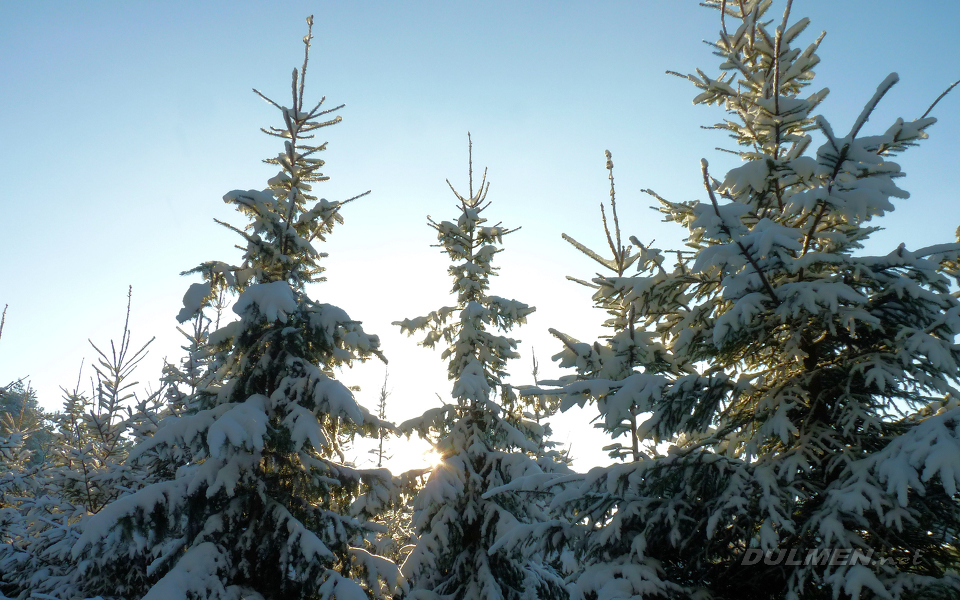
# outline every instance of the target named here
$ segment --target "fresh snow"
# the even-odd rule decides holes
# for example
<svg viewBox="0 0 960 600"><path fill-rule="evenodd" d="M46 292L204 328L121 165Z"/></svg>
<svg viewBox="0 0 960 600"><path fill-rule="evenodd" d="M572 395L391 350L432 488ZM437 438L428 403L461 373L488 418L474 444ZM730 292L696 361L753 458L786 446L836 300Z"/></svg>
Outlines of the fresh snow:
<svg viewBox="0 0 960 600"><path fill-rule="evenodd" d="M275 281L269 283L257 284L247 287L239 296L233 308L234 312L242 317L249 317L250 308L255 305L258 312L267 322L280 321L286 323L287 315L297 310L297 301L292 289L286 281Z"/></svg>

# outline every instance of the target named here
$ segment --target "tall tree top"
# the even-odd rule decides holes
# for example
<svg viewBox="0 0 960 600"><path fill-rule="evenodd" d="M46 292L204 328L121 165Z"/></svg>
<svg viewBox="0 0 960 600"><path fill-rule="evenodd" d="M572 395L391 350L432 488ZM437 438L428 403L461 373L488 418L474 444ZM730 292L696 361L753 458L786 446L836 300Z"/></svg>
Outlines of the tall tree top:
<svg viewBox="0 0 960 600"><path fill-rule="evenodd" d="M506 374L506 360L516 357L517 341L506 336L494 334L495 329L506 331L521 323L536 309L520 302L488 294L490 279L498 270L493 265L494 256L502 250L503 237L520 228L507 228L500 222L490 225L483 214L491 204L486 199L489 188L485 170L479 186L474 190L472 158L472 140L468 132L469 192L465 197L447 180L448 185L456 197L459 214L455 221L436 221L428 215L428 223L437 233L438 245L450 258L451 264L447 271L453 279L452 293L457 295L457 305L443 307L424 316L394 323L410 334L421 329L429 331L420 344L432 348L442 339L446 344L442 357L448 360L448 377L455 381L453 396L464 402L475 403L488 399L493 388L500 385Z"/></svg>

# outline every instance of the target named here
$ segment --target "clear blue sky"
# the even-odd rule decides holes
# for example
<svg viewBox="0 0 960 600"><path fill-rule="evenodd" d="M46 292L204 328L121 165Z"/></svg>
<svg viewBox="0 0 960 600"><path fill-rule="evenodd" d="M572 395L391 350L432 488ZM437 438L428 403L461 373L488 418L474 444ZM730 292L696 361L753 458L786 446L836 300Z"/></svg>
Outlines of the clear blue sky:
<svg viewBox="0 0 960 600"><path fill-rule="evenodd" d="M466 188L466 131L473 133L475 168L489 167L491 216L523 229L509 237L493 292L540 307L528 325L518 330L525 357L511 368L517 382L526 382L532 344L547 375L558 344L545 333L549 326L592 340L603 315L590 309L589 295L563 276L591 277L593 266L559 238L562 231L602 248L597 204L608 195L603 150L613 151L624 230L667 247L678 245L682 231L660 224L642 187L679 201L700 198L699 158L709 158L716 174L733 163L713 148L729 144L721 133L699 129L723 118L720 109L692 106L695 88L664 70L717 72L718 61L699 40L716 38L718 15L692 1L634 2L261 2L0 2L0 160L2 223L0 305L10 304L0 346L0 381L28 376L48 409L60 406L59 386L73 386L82 358L91 358L87 337L103 347L121 331L127 285L133 285L134 343L158 337L137 376L144 384L156 380L161 357L179 358L175 316L190 280L177 274L207 259L237 260L233 236L212 222L215 217L242 224L220 198L231 189L263 188L273 170L259 162L281 148L257 128L277 122L275 111L249 91L253 86L285 103L292 68L300 65L306 14L314 14L316 40L307 82L307 96L344 104L343 123L325 131L329 147L321 196L339 200L371 188L372 195L343 209L346 222L326 245L329 282L311 290L315 299L340 305L382 339L391 364L392 418L407 418L450 392L438 354L418 348L389 324L451 303L445 263L424 220L456 216L445 179ZM895 70L902 78L865 129L881 133L895 117L916 118L960 72L960 2L910 4L896 0L795 1L794 15L813 19L804 44L826 29L816 86L832 89L821 110L838 130L846 130L883 77ZM950 240L960 220L956 179L960 133L959 91L939 104L930 139L898 160L908 175L900 184L912 194L884 224L870 251L886 253L903 240L910 248ZM382 365L344 372L344 381L364 387L360 397L370 406L383 374ZM594 452L587 440L563 426L558 441L575 440L574 455Z"/></svg>

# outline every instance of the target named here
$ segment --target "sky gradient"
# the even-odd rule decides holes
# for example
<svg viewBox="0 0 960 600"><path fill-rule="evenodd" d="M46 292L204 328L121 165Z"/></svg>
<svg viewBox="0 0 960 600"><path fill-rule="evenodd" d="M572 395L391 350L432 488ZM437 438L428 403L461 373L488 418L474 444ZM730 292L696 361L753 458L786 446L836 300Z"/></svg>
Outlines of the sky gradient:
<svg viewBox="0 0 960 600"><path fill-rule="evenodd" d="M597 205L609 194L602 152L612 151L623 231L663 247L678 247L684 231L659 222L644 187L675 201L702 198L699 158L708 158L717 177L738 160L713 148L731 146L723 133L701 129L724 118L721 109L691 105L696 88L664 71L718 73L718 60L700 40L717 38L718 14L690 2L635 1L602 3L468 2L285 2L0 2L0 105L3 259L0 263L0 306L9 305L0 345L0 384L27 375L48 410L60 407L60 386L72 387L85 358L84 383L91 375L88 338L102 348L121 333L128 284L133 286L133 344L157 337L136 376L145 385L156 381L162 358L179 359L175 316L191 279L178 275L205 260L239 261L235 235L213 223L213 218L244 224L220 198L230 189L262 189L275 169L259 162L282 149L258 127L276 124L280 114L250 91L253 86L281 103L288 103L291 70L301 64L306 15L315 14L315 42L307 78L307 97L345 105L342 124L321 131L329 144L324 172L333 179L314 188L324 198L341 200L370 189L371 195L344 208L345 222L325 245L328 282L311 288L314 299L339 305L381 339L390 364L391 419L406 419L450 395L439 353L419 348L390 323L453 303L445 265L425 216L449 220L457 215L445 178L461 191L467 187L467 131L472 132L476 175L488 166L490 218L522 229L508 237L491 292L539 307L527 325L515 331L524 357L510 366L516 383L530 383L531 347L535 347L543 376L558 375L548 359L560 346L546 331L553 326L583 340L595 339L604 315L590 308L590 294L563 276L592 277L593 264L559 238L564 231L591 247L604 248ZM846 131L887 74L898 71L900 78L863 131L881 134L896 117L917 118L960 73L960 2L927 2L922 10L897 0L797 1L792 14L813 20L798 45L804 46L826 29L814 87L832 90L820 109L837 130ZM955 176L960 135L960 91L940 102L929 139L896 160L908 175L899 185L911 193L872 240L866 251L885 254L904 241L909 248L950 241L960 220ZM557 425L559 443L573 442L573 456L599 456L601 441L581 434L590 410ZM361 388L360 400L372 408L385 371L378 363L346 371L342 379Z"/></svg>

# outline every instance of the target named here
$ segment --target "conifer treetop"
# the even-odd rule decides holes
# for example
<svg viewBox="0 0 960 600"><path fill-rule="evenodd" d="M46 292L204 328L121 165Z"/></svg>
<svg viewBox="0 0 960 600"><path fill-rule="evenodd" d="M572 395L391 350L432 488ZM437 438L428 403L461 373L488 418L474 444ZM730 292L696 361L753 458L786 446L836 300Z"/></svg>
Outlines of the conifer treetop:
<svg viewBox="0 0 960 600"><path fill-rule="evenodd" d="M476 402L486 400L495 386L499 386L506 375L506 360L516 357L517 340L491 332L495 329L506 331L521 323L536 309L520 302L488 294L490 279L498 269L492 265L494 256L502 250L503 237L519 229L504 227L500 221L491 226L481 214L491 205L486 199L489 188L485 169L479 187L474 191L472 160L472 140L468 132L469 174L469 195L463 196L447 179L447 184L458 200L459 215L456 221L436 221L428 215L428 224L437 232L438 246L451 258L452 265L447 269L454 281L451 293L457 294L457 305L445 306L422 317L395 322L404 331L411 334L419 330L428 330L420 345L433 348L441 339L447 344L441 357L448 360L448 377L455 382L453 396L465 402Z"/></svg>
<svg viewBox="0 0 960 600"><path fill-rule="evenodd" d="M600 379L617 381L626 378L639 368L651 372L668 369L667 356L662 347L644 327L644 321L631 303L626 300L631 279L627 272L629 268L659 267L664 258L660 252L641 242L634 236L630 236L631 245L624 246L617 207L612 154L608 149L604 154L610 183L609 200L611 219L607 218L606 205L600 202L601 221L611 257L607 259L564 232L563 239L604 268L604 273L597 273L597 279L613 286L613 291L604 289L600 283L567 276L569 280L594 289L594 306L605 311L608 316L603 325L612 332L601 337L606 343L586 344L552 327L549 331L564 344L564 349L553 357L563 367L577 367L579 379ZM565 410L575 403L584 406L591 398L596 400L601 419L597 426L606 430L615 438L627 434L630 439L629 447L617 442L607 447L612 457L641 460L640 440L637 434L638 406L609 403L606 393L591 394L588 387L579 392L565 393L559 405ZM530 394L543 393L539 386L523 391Z"/></svg>
<svg viewBox="0 0 960 600"><path fill-rule="evenodd" d="M217 261L207 262L186 273L201 272L211 287L206 297L228 285L242 291L248 284L287 281L296 290L301 290L306 283L325 280L320 262L327 254L316 251L313 242L323 242L336 224L344 222L339 209L344 205L371 192L368 191L343 201L329 201L312 194L313 184L330 179L320 171L325 163L317 154L327 149L327 143L314 142L318 130L341 122L342 117L334 114L346 105L342 104L325 109L325 95L311 107L304 100L305 83L311 45L313 20L312 16L307 19L308 33L304 37L304 58L301 68L293 70L291 86L291 106L285 106L273 100L257 89L252 90L281 114L283 126L260 128L263 132L284 141L284 150L275 157L263 160L268 164L278 166L281 170L268 181L268 188L263 190L234 190L224 195L224 201L237 207L251 222L242 229L219 220L217 222L242 236L245 241L243 261L238 267ZM193 313L182 313L183 320Z"/></svg>

